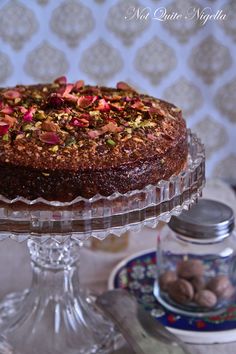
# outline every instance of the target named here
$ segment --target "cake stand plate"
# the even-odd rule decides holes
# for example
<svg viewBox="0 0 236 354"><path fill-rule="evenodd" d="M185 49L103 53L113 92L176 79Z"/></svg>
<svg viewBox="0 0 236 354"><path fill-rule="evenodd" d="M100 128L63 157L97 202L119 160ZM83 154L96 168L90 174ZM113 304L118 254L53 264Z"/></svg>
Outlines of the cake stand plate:
<svg viewBox="0 0 236 354"><path fill-rule="evenodd" d="M180 214L183 209L187 209L200 197L205 181L205 162L204 147L196 136L188 131L188 159L186 169L177 175L165 181L161 181L155 185L148 185L144 189L131 191L125 194L115 193L108 197L97 195L89 199L79 197L70 202L48 201L41 198L30 200L20 197L10 200L0 195L0 240L9 237L20 242L26 240L30 254L33 273L31 289L22 294L10 294L0 305L0 332L3 336L0 340L0 348L7 348L0 354L63 354L75 354L108 353L117 346L117 336L114 327L95 306L89 297L80 288L78 278L79 250L84 240L92 236L102 240L109 234L120 235L128 230L139 231L144 226L156 227L159 221L169 221L171 216Z"/></svg>
<svg viewBox="0 0 236 354"><path fill-rule="evenodd" d="M124 289L133 294L136 298L152 316L158 320L172 332L178 336L184 341L188 343L203 344L211 344L232 342L236 340L236 303L231 305L222 315L207 317L199 319L198 317L186 316L167 310L158 302L153 294L154 283L156 278L156 250L147 250L132 255L126 258L117 265L111 273L109 280L108 286L110 290L119 288Z"/></svg>

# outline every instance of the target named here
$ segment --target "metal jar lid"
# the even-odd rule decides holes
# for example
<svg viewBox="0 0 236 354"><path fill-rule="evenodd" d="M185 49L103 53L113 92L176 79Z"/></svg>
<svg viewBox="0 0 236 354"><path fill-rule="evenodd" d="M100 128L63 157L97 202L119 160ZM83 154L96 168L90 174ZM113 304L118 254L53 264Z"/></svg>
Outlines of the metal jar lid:
<svg viewBox="0 0 236 354"><path fill-rule="evenodd" d="M190 210L184 211L178 216L173 216L168 224L171 229L177 233L188 237L202 239L207 239L212 238L219 240L229 236L234 228L234 214L232 209L228 206L220 202L212 200L206 199L200 199L197 204L193 205Z"/></svg>

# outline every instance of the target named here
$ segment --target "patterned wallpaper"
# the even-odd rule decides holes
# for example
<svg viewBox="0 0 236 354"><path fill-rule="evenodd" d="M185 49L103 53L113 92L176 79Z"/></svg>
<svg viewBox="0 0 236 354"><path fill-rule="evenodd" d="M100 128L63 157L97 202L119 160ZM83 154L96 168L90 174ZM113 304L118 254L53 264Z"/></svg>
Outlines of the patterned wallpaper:
<svg viewBox="0 0 236 354"><path fill-rule="evenodd" d="M219 176L236 184L236 34L236 0L180 0L176 1L150 0L0 0L0 85L4 86L19 83L47 82L65 73L71 81L82 79L89 83L112 85L121 80L127 81L141 91L170 100L182 108L188 125L200 135L206 146L207 156L207 176ZM188 10L193 8L214 13L221 9L227 16L224 20L208 20L204 26L195 16L192 20L183 19L160 21L152 18L156 9L159 13L162 8L166 8L166 13L186 14ZM133 8L142 10L145 6L151 15L141 19L130 19Z"/></svg>

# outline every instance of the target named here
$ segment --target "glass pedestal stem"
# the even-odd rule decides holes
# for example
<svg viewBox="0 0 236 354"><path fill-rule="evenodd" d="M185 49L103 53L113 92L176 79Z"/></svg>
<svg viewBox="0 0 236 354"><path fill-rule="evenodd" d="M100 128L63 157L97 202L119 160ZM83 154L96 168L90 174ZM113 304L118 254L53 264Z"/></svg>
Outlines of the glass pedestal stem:
<svg viewBox="0 0 236 354"><path fill-rule="evenodd" d="M75 354L108 353L113 349L115 332L112 324L107 320L86 300L86 296L80 289L78 275L79 251L82 244L71 239L68 239L64 242L60 243L51 238L46 241L28 239L28 245L32 262L33 275L31 288L25 296L18 300L16 295L13 308L8 306L6 298L5 308L10 312L4 323L4 327L1 330L7 343L12 349L12 353L23 354ZM3 312L3 307L1 306L0 317Z"/></svg>

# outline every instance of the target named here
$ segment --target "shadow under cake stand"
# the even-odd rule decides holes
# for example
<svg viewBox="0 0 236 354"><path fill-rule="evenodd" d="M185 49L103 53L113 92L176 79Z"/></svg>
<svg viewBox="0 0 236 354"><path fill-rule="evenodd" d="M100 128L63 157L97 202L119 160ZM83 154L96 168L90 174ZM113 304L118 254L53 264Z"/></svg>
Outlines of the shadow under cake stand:
<svg viewBox="0 0 236 354"><path fill-rule="evenodd" d="M78 277L78 268L80 249L84 240L92 236L102 240L111 233L119 236L128 230L139 231L144 226L156 227L159 221L168 221L172 215L178 215L184 209L188 209L191 204L195 202L200 195L205 182L205 158L203 146L197 137L189 131L188 136L188 161L186 169L178 175L172 177L167 181L161 181L156 185L148 185L142 190L138 190L123 194L115 193L108 197L98 195L90 199L86 199L79 197L72 202L68 203L46 201L41 198L31 201L20 198L9 200L0 195L0 240L9 237L20 242L26 240L30 254L33 274L31 287L22 293L9 294L0 304L0 354L74 354L109 353L115 348L117 335L112 323L108 320L97 310L84 291L80 289ZM86 263L81 266L86 267Z"/></svg>

